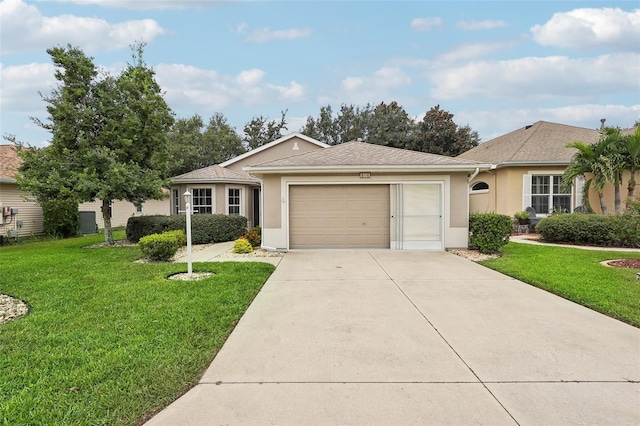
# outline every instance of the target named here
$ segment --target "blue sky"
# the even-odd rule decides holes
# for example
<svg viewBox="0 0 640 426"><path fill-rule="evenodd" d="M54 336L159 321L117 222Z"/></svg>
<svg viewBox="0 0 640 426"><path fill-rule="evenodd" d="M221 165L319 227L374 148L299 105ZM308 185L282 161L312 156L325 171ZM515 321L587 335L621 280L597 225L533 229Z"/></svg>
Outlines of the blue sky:
<svg viewBox="0 0 640 426"><path fill-rule="evenodd" d="M457 125L469 124L485 141L541 120L597 129L603 117L610 126L631 127L640 117L640 2L636 1L253 1L62 0L56 1L3 0L0 4L0 132L39 146L45 144L50 135L34 125L28 117L47 118L45 105L37 92L48 93L56 83L46 48L69 43L82 49L100 66L116 75L130 57L130 45L137 40L146 41L145 61L154 68L168 104L179 118L199 114L206 120L215 112L223 113L239 133L254 115L277 119L287 109L288 132L299 131L308 116L317 116L321 106L329 104L336 110L342 104L362 105L396 101L419 120L435 104L452 113Z"/></svg>

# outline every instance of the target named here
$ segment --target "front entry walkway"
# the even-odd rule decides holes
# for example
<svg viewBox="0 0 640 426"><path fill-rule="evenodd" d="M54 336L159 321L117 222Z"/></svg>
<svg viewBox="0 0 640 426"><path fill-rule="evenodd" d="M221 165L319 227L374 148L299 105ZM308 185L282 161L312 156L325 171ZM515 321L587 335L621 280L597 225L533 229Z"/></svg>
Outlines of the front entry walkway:
<svg viewBox="0 0 640 426"><path fill-rule="evenodd" d="M327 252L291 252L286 254L196 387L154 417L148 425L268 424L291 425L488 424L495 425L574 424L623 425L640 424L640 330L446 252L356 251L331 251Z"/></svg>

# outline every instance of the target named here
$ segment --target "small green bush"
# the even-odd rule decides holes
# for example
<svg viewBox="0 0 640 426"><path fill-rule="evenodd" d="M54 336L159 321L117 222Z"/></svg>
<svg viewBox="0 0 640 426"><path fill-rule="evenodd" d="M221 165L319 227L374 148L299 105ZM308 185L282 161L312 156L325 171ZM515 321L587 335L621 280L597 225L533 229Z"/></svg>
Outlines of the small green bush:
<svg viewBox="0 0 640 426"><path fill-rule="evenodd" d="M257 226L247 230L247 232L241 237L247 239L254 248L260 246L261 244L261 227Z"/></svg>
<svg viewBox="0 0 640 426"><path fill-rule="evenodd" d="M235 241L235 243L233 249L234 254L235 253L249 253L253 251L253 247L249 241L244 238L240 238Z"/></svg>
<svg viewBox="0 0 640 426"><path fill-rule="evenodd" d="M186 233L182 230L174 230L172 231L167 231L162 234L172 236L177 239L176 240L178 247L185 246L187 242Z"/></svg>
<svg viewBox="0 0 640 426"><path fill-rule="evenodd" d="M60 198L58 199L52 199L47 201L42 204L43 220L43 229L46 234L52 236L66 238L76 236L79 230L79 216L78 203L74 200L70 198Z"/></svg>
<svg viewBox="0 0 640 426"><path fill-rule="evenodd" d="M154 234L143 237L139 240L138 245L144 255L151 260L156 261L168 261L175 255L179 247L179 236L173 232L158 234Z"/></svg>
<svg viewBox="0 0 640 426"><path fill-rule="evenodd" d="M540 221L536 227L537 232L541 234L543 240L550 242L561 242L565 243L614 247L619 246L636 247L640 246L640 217L631 213L619 215L605 215L574 213L550 216Z"/></svg>
<svg viewBox="0 0 640 426"><path fill-rule="evenodd" d="M513 226L511 217L505 215L490 213L475 213L470 215L469 224L470 237L469 238L469 246L485 254L489 254L499 252L500 248L508 243Z"/></svg>
<svg viewBox="0 0 640 426"><path fill-rule="evenodd" d="M529 222L529 213L525 211L519 211L521 212L517 212L514 214L514 218L518 221L518 223L522 225L530 223Z"/></svg>

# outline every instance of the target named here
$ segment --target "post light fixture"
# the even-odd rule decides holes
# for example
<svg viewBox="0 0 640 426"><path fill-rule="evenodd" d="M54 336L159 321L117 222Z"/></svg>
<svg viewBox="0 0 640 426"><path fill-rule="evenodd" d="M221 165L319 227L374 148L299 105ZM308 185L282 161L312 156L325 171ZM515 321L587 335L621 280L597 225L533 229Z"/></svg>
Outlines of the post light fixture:
<svg viewBox="0 0 640 426"><path fill-rule="evenodd" d="M187 190L183 195L185 200L186 220L186 229L187 249L188 271L188 278L190 279L192 276L192 262L191 225L191 216L192 212L191 201L192 194Z"/></svg>

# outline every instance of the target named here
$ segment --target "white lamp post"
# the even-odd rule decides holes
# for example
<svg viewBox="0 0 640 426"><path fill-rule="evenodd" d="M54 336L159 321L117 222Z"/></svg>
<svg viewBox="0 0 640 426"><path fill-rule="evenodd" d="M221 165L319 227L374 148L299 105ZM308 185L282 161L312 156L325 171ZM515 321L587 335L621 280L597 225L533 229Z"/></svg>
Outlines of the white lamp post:
<svg viewBox="0 0 640 426"><path fill-rule="evenodd" d="M192 276L192 257L191 234L191 216L192 212L191 203L191 193L187 190L184 194L186 213L186 227L187 249L188 271L188 278L190 279Z"/></svg>

